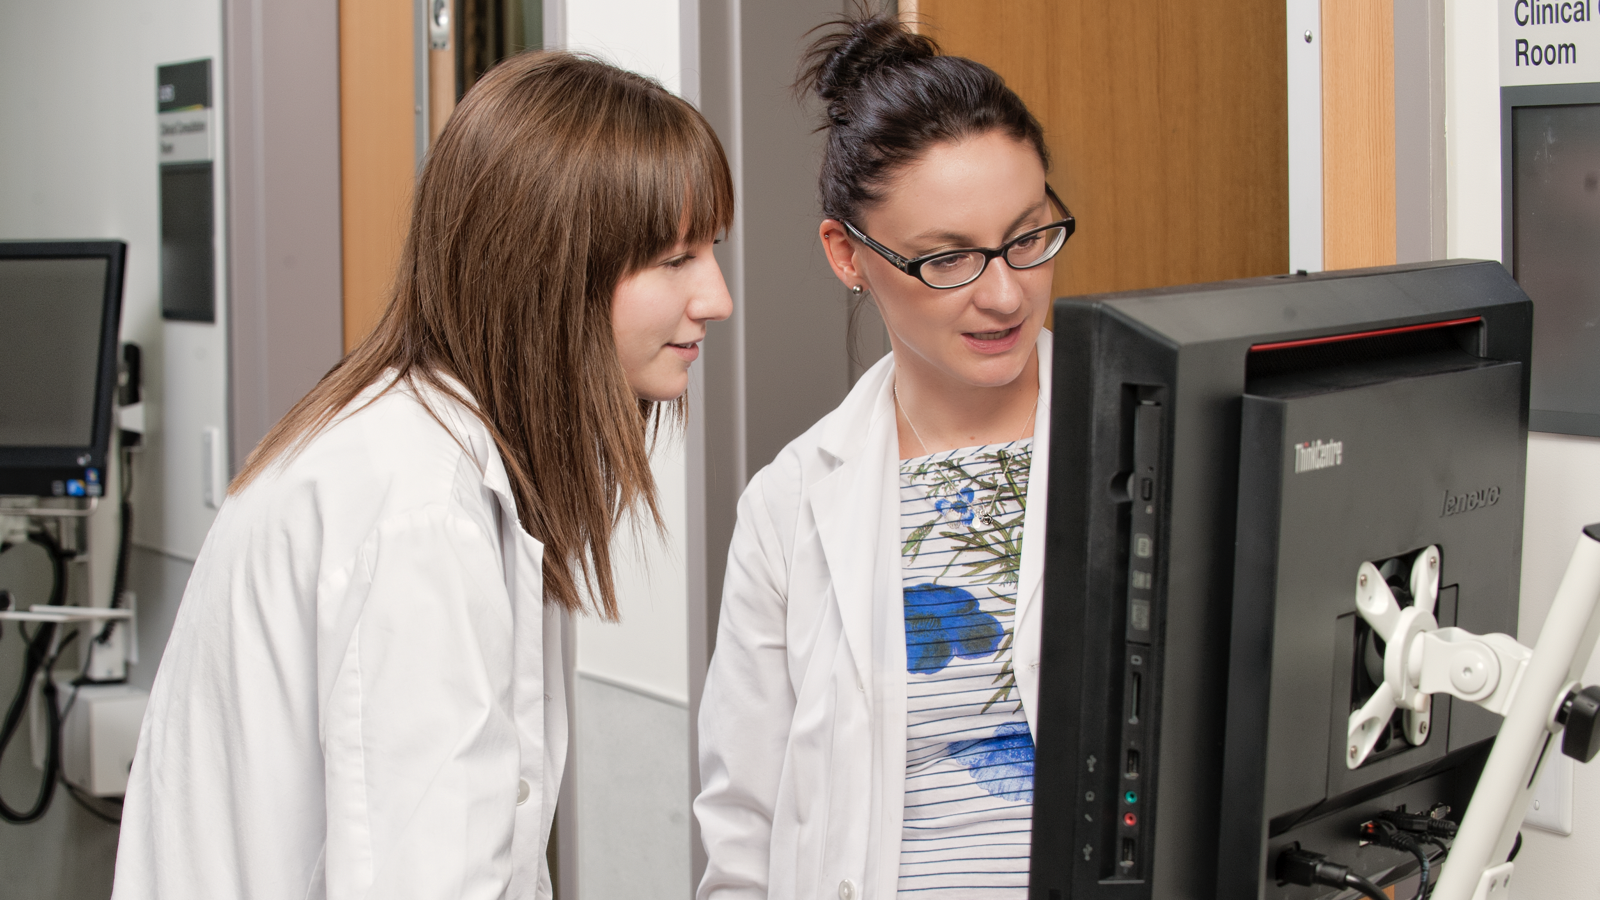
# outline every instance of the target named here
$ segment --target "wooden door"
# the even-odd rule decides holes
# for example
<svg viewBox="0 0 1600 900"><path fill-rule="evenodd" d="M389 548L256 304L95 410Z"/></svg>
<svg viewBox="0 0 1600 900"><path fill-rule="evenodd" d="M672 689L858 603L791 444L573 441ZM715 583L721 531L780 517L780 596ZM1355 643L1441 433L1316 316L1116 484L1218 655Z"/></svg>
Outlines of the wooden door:
<svg viewBox="0 0 1600 900"><path fill-rule="evenodd" d="M1001 74L1042 122L1053 157L1051 181L1079 221L1057 269L1055 291L1062 295L1134 289L1280 273L1288 268L1288 202L1285 10L1281 0L1013 0L902 0L901 11L951 53L984 62Z"/></svg>
<svg viewBox="0 0 1600 900"><path fill-rule="evenodd" d="M347 352L367 334L385 307L406 231L416 170L415 13L411 4L386 0L340 0L340 83L344 346Z"/></svg>
<svg viewBox="0 0 1600 900"><path fill-rule="evenodd" d="M1322 72L1324 268L1329 270L1394 264L1396 260L1396 152L1393 0L1340 0L1322 3Z"/></svg>

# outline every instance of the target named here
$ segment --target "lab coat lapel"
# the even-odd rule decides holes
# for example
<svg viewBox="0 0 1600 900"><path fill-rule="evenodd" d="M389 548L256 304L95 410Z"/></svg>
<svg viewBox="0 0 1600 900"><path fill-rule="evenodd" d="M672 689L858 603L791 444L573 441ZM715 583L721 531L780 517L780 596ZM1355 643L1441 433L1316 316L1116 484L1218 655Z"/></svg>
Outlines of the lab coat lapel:
<svg viewBox="0 0 1600 900"><path fill-rule="evenodd" d="M1019 691L1031 733L1037 733L1036 710L1038 703L1038 677L1037 664L1041 650L1042 603L1047 507L1051 416L1052 370L1052 333L1045 329L1040 335L1037 344L1040 392L1034 428L1022 554L1019 571L1015 666Z"/></svg>
<svg viewBox="0 0 1600 900"><path fill-rule="evenodd" d="M838 467L811 486L809 500L830 581L860 685L871 686L873 592L878 583L885 547L893 544L892 534L886 542L886 507L893 507L893 497L886 501L885 494L892 486L887 475L894 470L897 446L891 391L892 360L886 358L863 376L818 446L836 461Z"/></svg>

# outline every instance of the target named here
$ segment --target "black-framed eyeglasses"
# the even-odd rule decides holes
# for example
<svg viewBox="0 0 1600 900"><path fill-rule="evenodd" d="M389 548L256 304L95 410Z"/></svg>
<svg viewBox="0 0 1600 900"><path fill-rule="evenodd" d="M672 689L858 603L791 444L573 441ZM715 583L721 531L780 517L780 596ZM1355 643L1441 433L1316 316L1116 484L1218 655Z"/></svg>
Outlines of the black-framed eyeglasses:
<svg viewBox="0 0 1600 900"><path fill-rule="evenodd" d="M968 248L942 251L911 259L902 256L874 240L848 221L840 220L849 234L866 245L906 274L918 279L931 288L945 290L961 287L978 279L993 259L1002 257L1012 269L1025 270L1042 265L1055 257L1075 231L1075 218L1053 190L1046 184L1046 195L1061 209L1063 219L1024 232L997 248Z"/></svg>

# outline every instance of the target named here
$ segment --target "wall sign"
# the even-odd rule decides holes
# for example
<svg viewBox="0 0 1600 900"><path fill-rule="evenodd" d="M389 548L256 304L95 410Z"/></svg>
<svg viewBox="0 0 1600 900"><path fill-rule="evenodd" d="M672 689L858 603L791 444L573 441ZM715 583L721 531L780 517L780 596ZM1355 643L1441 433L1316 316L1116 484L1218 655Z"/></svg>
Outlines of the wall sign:
<svg viewBox="0 0 1600 900"><path fill-rule="evenodd" d="M1600 81L1600 27L1595 16L1600 12L1600 0L1501 0L1499 29L1501 80L1502 86L1588 82Z"/></svg>
<svg viewBox="0 0 1600 900"><path fill-rule="evenodd" d="M215 322L215 193L213 173L214 139L210 59L158 66L157 95L161 214L161 292L163 317L172 320Z"/></svg>

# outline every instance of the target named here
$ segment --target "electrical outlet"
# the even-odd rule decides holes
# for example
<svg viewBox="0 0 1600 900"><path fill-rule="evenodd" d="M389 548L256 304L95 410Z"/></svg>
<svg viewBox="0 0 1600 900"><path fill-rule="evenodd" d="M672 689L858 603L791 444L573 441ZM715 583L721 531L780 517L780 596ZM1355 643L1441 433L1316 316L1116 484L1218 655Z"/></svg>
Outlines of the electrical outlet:
<svg viewBox="0 0 1600 900"><path fill-rule="evenodd" d="M1525 820L1525 824L1562 835L1571 835L1573 826L1573 760L1557 751L1554 744L1549 751L1553 754L1546 762L1535 788Z"/></svg>
<svg viewBox="0 0 1600 900"><path fill-rule="evenodd" d="M227 484L227 466L225 456L225 447L220 428L212 426L204 428L202 432L202 494L205 504L212 509L219 509L225 497Z"/></svg>

